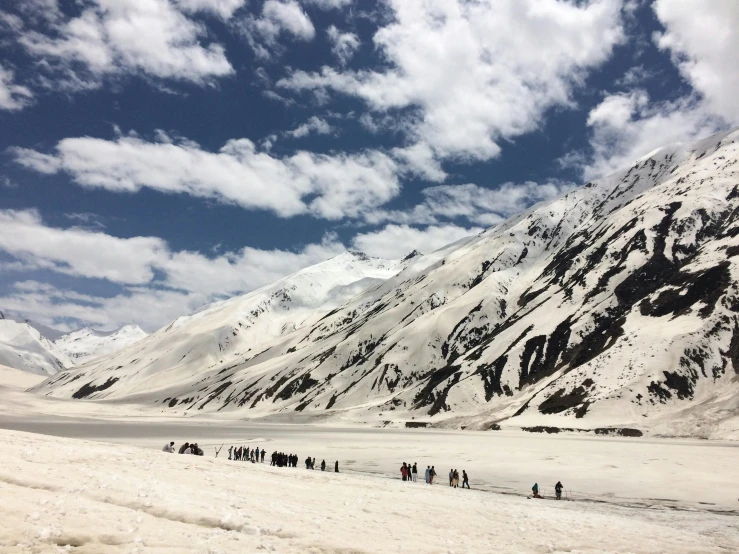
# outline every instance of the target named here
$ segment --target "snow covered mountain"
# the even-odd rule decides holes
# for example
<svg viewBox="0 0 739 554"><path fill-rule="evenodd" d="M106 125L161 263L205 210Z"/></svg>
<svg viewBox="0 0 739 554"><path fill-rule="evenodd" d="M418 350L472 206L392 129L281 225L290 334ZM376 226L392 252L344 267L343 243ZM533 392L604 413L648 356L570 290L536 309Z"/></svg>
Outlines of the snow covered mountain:
<svg viewBox="0 0 739 554"><path fill-rule="evenodd" d="M53 341L65 334L64 332L23 317L16 314L9 314L8 312L0 311L0 320L5 319L21 323L25 323L38 331L42 336L50 341Z"/></svg>
<svg viewBox="0 0 739 554"><path fill-rule="evenodd" d="M299 278L320 271L321 264L256 293L260 302L242 296L175 322L136 345L72 371L66 371L36 388L47 395L80 398L124 398L177 412L238 411L249 416L296 414L374 422L403 421L490 428L501 423L523 426L550 425L583 428L610 426L649 428L673 434L708 435L736 422L739 411L739 265L739 132L733 130L693 144L669 146L656 151L626 169L529 210L492 229L428 257L417 257L400 266L388 265L374 277L387 279L349 299L362 286L333 297L335 306L293 299L310 287ZM295 318L284 317L296 305ZM309 281L320 287L323 278Z"/></svg>
<svg viewBox="0 0 739 554"><path fill-rule="evenodd" d="M79 365L97 357L112 354L146 337L147 333L135 325L126 325L112 332L103 332L85 328L62 336L55 340L54 344L65 354L74 365Z"/></svg>
<svg viewBox="0 0 739 554"><path fill-rule="evenodd" d="M365 289L383 282L402 268L415 262L415 257L400 261L388 261L369 257L361 253L348 252L308 268L248 294L208 305L190 315L179 318L166 327L115 354L92 361L78 371L65 373L61 380L70 386L86 375L105 374L113 363L118 375L112 379L119 383L115 390L120 394L151 390L181 379L196 378L210 369L224 365L237 365L245 359L257 356L264 343L293 334L298 329L309 326ZM72 397L98 396L93 389L102 390L96 383L86 389L70 391ZM112 383L106 378L102 384Z"/></svg>
<svg viewBox="0 0 739 554"><path fill-rule="evenodd" d="M51 342L42 336L37 330L26 323L21 323L8 319L0 319L0 365L40 375L55 375L71 363L64 353Z"/></svg>

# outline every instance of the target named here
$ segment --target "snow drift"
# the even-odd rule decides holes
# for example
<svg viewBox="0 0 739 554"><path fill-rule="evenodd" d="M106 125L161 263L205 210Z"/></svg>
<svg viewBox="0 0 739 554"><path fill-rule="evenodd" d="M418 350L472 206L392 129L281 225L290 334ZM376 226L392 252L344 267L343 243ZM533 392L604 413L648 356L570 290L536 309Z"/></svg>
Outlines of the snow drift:
<svg viewBox="0 0 739 554"><path fill-rule="evenodd" d="M332 280L336 275L322 275L322 263L246 297L226 301L175 322L133 346L50 379L35 390L52 396L94 399L121 398L176 412L237 411L249 416L296 414L376 422L415 420L414 425L441 424L490 428L503 423L521 426L551 425L585 428L617 426L659 429L668 433L707 436L736 421L739 406L739 296L736 282L739 247L738 132L733 130L693 144L664 147L628 168L582 187L434 255L378 266L369 287L355 271L350 279ZM343 286L339 295L324 290Z"/></svg>

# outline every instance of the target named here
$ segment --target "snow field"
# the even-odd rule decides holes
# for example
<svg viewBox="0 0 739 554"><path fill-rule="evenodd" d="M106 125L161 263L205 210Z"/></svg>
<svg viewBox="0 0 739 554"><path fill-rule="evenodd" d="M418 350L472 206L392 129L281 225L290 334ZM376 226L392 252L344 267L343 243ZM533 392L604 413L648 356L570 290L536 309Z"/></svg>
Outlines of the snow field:
<svg viewBox="0 0 739 554"><path fill-rule="evenodd" d="M662 509L637 509L605 504L537 500L436 486L351 474L270 467L266 464L238 464L224 459L167 454L160 451L0 430L0 552L76 552L83 553L186 552L221 553L236 552L333 553L393 552L410 553L528 552L603 553L607 552L715 554L739 551L739 518L705 512Z"/></svg>

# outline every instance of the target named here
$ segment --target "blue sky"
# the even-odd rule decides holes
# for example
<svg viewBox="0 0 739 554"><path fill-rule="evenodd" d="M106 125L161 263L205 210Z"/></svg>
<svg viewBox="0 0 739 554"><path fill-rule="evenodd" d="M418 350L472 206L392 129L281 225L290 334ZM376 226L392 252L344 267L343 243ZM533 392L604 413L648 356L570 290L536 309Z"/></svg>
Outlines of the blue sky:
<svg viewBox="0 0 739 554"><path fill-rule="evenodd" d="M716 0L384 0L30 0L1 4L0 37L0 308L64 330L87 325L108 330L132 321L151 331L209 301L245 292L351 248L389 259L416 249L426 252L495 224L537 202L604 175L669 142L694 139L738 123L739 3Z"/></svg>

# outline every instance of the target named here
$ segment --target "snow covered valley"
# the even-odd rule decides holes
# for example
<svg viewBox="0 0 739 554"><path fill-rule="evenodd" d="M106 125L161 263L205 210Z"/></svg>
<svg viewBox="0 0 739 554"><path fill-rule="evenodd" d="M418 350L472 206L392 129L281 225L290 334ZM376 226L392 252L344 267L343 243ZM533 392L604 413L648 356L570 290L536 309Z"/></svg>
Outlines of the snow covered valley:
<svg viewBox="0 0 739 554"><path fill-rule="evenodd" d="M739 443L684 439L605 437L566 433L551 435L508 430L382 429L357 426L299 425L247 422L204 414L195 418L157 416L120 404L65 400L23 392L26 382L2 386L0 413L0 552L235 552L248 551L335 553L392 552L540 552L731 553L739 551L739 487L735 480L739 459ZM297 470L227 460L229 445L245 445L298 454L300 461ZM436 466L438 486L402 482L398 471L402 461ZM160 450L169 441L197 441L205 452L205 457L169 455ZM449 469L467 470L473 490L452 490L445 483ZM341 474L305 470L302 461L309 455L329 465L339 460ZM555 481L561 480L572 502L551 500ZM545 500L526 499L533 482L538 482ZM217 460L213 454L224 444Z"/></svg>
<svg viewBox="0 0 739 554"><path fill-rule="evenodd" d="M110 441L151 446L143 448L0 430L0 552L236 552L251 551L333 553L392 552L542 552L727 553L739 551L739 519L729 511L736 503L735 471L739 449L728 445L677 441L635 441L611 438L588 439L489 433L337 429L282 426L186 425L70 421L48 426L48 432L104 436ZM279 450L340 461L341 473L282 468L228 461L225 447L218 459L213 458L213 443L237 439L248 444ZM591 502L573 491L574 502L526 499L525 492L537 479L545 496L550 496L550 481L559 477L568 489L610 491L615 502ZM439 484L432 487L383 477L403 461L436 464ZM158 449L171 437L207 442L205 458L165 453ZM450 489L444 481L448 466L467 469L474 490ZM482 476L496 484L512 494L496 494L480 489ZM694 497L675 503L649 498ZM626 496L637 492L642 496L626 501Z"/></svg>

